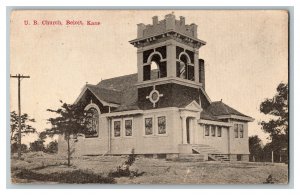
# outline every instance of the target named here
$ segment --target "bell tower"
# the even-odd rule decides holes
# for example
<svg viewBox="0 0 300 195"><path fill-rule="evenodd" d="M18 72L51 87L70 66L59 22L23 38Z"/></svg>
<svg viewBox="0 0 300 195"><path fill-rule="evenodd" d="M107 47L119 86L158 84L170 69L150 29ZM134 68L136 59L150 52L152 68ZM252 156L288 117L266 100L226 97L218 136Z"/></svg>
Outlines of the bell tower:
<svg viewBox="0 0 300 195"><path fill-rule="evenodd" d="M138 92L138 102L140 109L149 109L167 107L180 107L181 102L192 101L194 100L199 102L200 87L204 86L201 70L205 70L199 67L199 48L206 44L205 42L197 38L197 24L185 24L185 18L181 16L177 21L174 14L167 14L164 19L159 21L157 16L152 17L153 23L146 25L142 23L137 25L137 38L129 42L137 48L137 60L138 80L137 84Z"/></svg>

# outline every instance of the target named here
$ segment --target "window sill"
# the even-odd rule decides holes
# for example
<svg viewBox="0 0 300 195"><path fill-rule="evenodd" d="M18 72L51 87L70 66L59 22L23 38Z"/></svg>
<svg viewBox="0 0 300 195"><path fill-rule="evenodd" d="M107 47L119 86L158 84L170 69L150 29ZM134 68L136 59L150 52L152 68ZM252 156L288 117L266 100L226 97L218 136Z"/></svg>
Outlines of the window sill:
<svg viewBox="0 0 300 195"><path fill-rule="evenodd" d="M110 138L114 140L115 138L115 140L122 139L133 139L136 137L132 136L125 136L121 137L112 137Z"/></svg>
<svg viewBox="0 0 300 195"><path fill-rule="evenodd" d="M148 138L153 137L153 138L160 137L166 137L169 135L167 134L156 134L154 135L143 135L143 137L150 137Z"/></svg>

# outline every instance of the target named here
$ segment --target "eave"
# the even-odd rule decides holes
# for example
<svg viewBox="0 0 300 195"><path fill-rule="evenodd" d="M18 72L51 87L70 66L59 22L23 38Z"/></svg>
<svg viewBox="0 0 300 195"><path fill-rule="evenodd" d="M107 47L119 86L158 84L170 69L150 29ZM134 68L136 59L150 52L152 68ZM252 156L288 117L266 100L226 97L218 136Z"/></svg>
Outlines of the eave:
<svg viewBox="0 0 300 195"><path fill-rule="evenodd" d="M87 90L89 90L100 102L103 106L115 107L119 107L121 105L114 103L110 103L99 98L93 91L93 90L88 87L88 85L86 85L83 89L80 94L75 101L74 104L78 103L79 101Z"/></svg>
<svg viewBox="0 0 300 195"><path fill-rule="evenodd" d="M219 121L215 121L203 119L199 119L197 122L200 124L216 125L228 127L230 127L234 125L231 123L223 122Z"/></svg>
<svg viewBox="0 0 300 195"><path fill-rule="evenodd" d="M219 119L235 119L244 121L253 122L255 119L251 117L244 116L234 115L221 115L219 116L215 116Z"/></svg>
<svg viewBox="0 0 300 195"><path fill-rule="evenodd" d="M167 37L171 37L171 39L173 35L176 37L181 38L186 41L195 44L197 44L199 48L204 45L206 45L206 42L202 40L189 36L179 32L172 30L168 30L170 31L166 31L166 32L153 35L145 37L139 38L129 41L129 43L133 45L138 47L139 44L146 42L151 42L156 40L160 38Z"/></svg>

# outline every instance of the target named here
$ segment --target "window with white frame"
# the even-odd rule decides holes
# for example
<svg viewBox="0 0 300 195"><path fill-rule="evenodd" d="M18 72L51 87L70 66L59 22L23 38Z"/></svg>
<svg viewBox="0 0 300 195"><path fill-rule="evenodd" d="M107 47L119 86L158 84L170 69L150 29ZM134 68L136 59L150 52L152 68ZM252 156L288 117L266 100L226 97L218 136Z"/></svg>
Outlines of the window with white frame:
<svg viewBox="0 0 300 195"><path fill-rule="evenodd" d="M211 128L211 134L214 138L216 134L216 126L212 125Z"/></svg>
<svg viewBox="0 0 300 195"><path fill-rule="evenodd" d="M223 127L219 126L217 128L217 135L218 137L222 137L222 128Z"/></svg>
<svg viewBox="0 0 300 195"><path fill-rule="evenodd" d="M209 134L210 129L210 126L208 125L206 125L204 126L205 130L205 136L209 136L210 132Z"/></svg>
<svg viewBox="0 0 300 195"><path fill-rule="evenodd" d="M158 134L166 134L166 117L164 116L159 116L161 117L157 117L157 122L158 124L157 123L158 127Z"/></svg>
<svg viewBox="0 0 300 195"><path fill-rule="evenodd" d="M244 136L244 129L243 124L239 124L238 126L239 130L239 134L240 136L238 137L243 138Z"/></svg>
<svg viewBox="0 0 300 195"><path fill-rule="evenodd" d="M114 120L113 123L114 137L120 137L121 135L121 120Z"/></svg>
<svg viewBox="0 0 300 195"><path fill-rule="evenodd" d="M125 119L124 121L125 125L124 123L125 131L125 136L132 136L132 119Z"/></svg>
<svg viewBox="0 0 300 195"><path fill-rule="evenodd" d="M144 119L145 125L144 123L145 127L145 135L153 135L153 117L148 117Z"/></svg>
<svg viewBox="0 0 300 195"><path fill-rule="evenodd" d="M234 137L237 138L238 138L238 124L234 124Z"/></svg>

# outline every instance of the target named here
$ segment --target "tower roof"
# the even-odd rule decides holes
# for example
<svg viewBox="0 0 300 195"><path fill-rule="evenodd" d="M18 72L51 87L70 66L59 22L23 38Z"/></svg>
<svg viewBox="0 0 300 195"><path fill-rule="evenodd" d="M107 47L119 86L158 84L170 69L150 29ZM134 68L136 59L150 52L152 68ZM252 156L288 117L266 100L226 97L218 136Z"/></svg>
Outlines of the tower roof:
<svg viewBox="0 0 300 195"><path fill-rule="evenodd" d="M179 41L197 48L200 48L201 46L206 44L206 42L201 40L196 37L198 37L197 32L197 25L193 23L191 24L185 24L185 18L181 15L179 20L176 20L175 15L171 14L167 14L164 19L159 21L157 16L152 17L154 23L146 25L142 23L137 25L137 38L129 42L136 47L140 47L148 45L148 44L157 42L162 39L165 40L170 39L174 39Z"/></svg>

